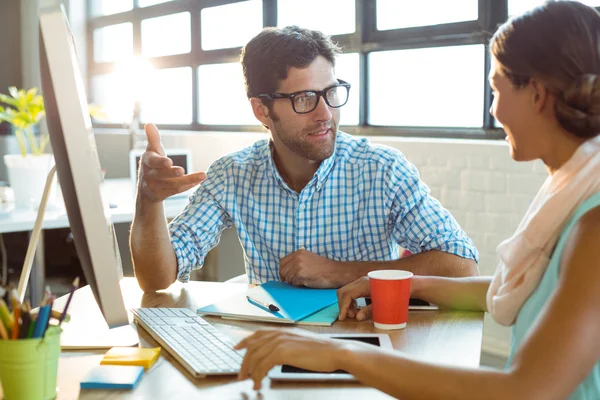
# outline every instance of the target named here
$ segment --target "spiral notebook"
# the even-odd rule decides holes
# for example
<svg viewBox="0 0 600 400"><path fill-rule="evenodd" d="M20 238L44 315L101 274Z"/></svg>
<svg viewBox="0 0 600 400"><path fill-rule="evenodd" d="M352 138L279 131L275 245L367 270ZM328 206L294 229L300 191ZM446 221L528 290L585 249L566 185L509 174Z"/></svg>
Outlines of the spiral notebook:
<svg viewBox="0 0 600 400"><path fill-rule="evenodd" d="M272 281L252 288L244 293L238 294L213 304L208 305L197 310L199 314L219 316L229 319L235 319L293 324L330 325L337 319L338 314L337 295L335 289L316 289L301 287L297 287L282 282ZM249 301L246 296L277 306L281 311L272 312Z"/></svg>

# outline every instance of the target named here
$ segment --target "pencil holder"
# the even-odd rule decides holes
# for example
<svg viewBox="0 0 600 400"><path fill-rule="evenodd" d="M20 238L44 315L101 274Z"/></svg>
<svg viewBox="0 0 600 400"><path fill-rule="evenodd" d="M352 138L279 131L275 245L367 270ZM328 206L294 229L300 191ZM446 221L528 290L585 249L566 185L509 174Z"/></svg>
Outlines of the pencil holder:
<svg viewBox="0 0 600 400"><path fill-rule="evenodd" d="M33 400L46 400L53 399L58 395L56 390L58 362L60 353L60 335L62 331L60 327L52 326L47 329L44 338L9 340L0 340L0 379L5 400L18 400L22 399Z"/></svg>

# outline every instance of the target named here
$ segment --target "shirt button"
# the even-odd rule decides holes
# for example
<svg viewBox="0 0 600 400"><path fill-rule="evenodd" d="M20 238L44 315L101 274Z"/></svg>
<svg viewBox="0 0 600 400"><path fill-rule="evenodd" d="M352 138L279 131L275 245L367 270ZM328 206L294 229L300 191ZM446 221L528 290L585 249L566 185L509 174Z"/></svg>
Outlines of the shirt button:
<svg viewBox="0 0 600 400"><path fill-rule="evenodd" d="M304 210L306 208L305 205L303 205L303 204L299 206L300 210Z"/></svg>

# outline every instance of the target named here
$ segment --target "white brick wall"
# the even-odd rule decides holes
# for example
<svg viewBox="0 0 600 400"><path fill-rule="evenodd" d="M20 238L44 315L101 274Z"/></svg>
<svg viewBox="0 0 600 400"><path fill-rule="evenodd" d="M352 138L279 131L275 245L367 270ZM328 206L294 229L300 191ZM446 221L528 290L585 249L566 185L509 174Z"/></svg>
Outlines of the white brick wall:
<svg viewBox="0 0 600 400"><path fill-rule="evenodd" d="M500 141L478 141L429 139L371 138L373 142L387 145L401 150L409 160L417 166L423 180L446 208L450 211L475 243L481 254L480 271L482 275L492 275L498 262L495 249L499 243L513 233L532 199L547 176L547 172L541 162L517 163L511 159L507 143ZM508 355L510 335L509 329L499 326L486 314L483 344L484 351L504 355Z"/></svg>
<svg viewBox="0 0 600 400"><path fill-rule="evenodd" d="M395 138L371 138L372 142L398 148L419 170L423 180L430 188L433 196L439 199L444 206L451 211L457 220L474 241L480 252L480 274L490 275L494 272L497 261L495 249L498 244L513 233L530 202L548 174L541 162L517 163L510 158L508 147L504 141L489 141ZM193 150L195 170L205 170L214 159L248 145L259 139L268 137L264 134L232 133L195 133L188 132L163 136L165 147L186 147ZM509 330L498 325L486 316L483 350L501 355L509 354ZM244 270L237 237L227 232L223 237L219 246L219 254L232 255L239 259L240 265L233 265L232 259L219 257L219 269L229 269L229 276ZM112 145L116 140L105 135L96 136L101 156L110 154L110 162L121 157L114 155L124 151L122 146ZM125 153L122 158L127 159Z"/></svg>

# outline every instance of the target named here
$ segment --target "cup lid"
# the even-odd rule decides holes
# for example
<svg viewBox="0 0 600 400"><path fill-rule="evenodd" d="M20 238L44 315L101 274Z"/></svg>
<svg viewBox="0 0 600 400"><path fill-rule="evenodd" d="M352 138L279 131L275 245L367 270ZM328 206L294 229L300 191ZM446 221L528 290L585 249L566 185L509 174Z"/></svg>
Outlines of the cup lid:
<svg viewBox="0 0 600 400"><path fill-rule="evenodd" d="M368 273L369 279L390 280L399 280L411 278L413 275L413 273L409 271L399 270L375 270L377 271L372 271Z"/></svg>

